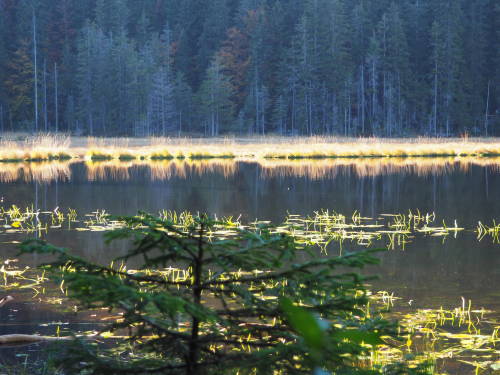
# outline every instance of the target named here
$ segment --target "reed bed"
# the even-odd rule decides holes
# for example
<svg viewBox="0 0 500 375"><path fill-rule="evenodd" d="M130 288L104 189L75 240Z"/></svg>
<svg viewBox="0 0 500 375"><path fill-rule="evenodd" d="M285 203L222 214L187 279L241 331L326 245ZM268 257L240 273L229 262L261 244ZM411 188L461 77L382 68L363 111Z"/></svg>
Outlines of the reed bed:
<svg viewBox="0 0 500 375"><path fill-rule="evenodd" d="M438 157L483 157L500 156L500 140L493 138L426 138L404 139L321 137L281 137L199 138L112 138L73 137L52 135L40 135L33 137L28 137L21 141L7 138L0 143L0 161L50 160L68 158L83 158L94 161L113 160L129 161L133 160L216 159L263 160L267 159L288 160L316 159L367 158Z"/></svg>
<svg viewBox="0 0 500 375"><path fill-rule="evenodd" d="M227 159L285 159L289 160L304 159L370 158L407 157L431 157L446 156L450 157L469 156L477 157L500 156L500 141L493 139L448 139L420 138L412 140L405 139L353 138L316 137L306 138L287 138L281 137L253 138L197 139L176 139L160 138L144 139L142 143L136 141L125 147L113 144L113 140L102 140L104 146L87 152L87 157L95 160L99 158L118 159L157 159L155 160L220 158Z"/></svg>
<svg viewBox="0 0 500 375"><path fill-rule="evenodd" d="M0 142L0 162L16 162L39 161L50 161L67 160L75 157L74 151L70 150L70 137L66 136L50 135L38 135L34 137L30 137L23 140L18 140L2 139Z"/></svg>

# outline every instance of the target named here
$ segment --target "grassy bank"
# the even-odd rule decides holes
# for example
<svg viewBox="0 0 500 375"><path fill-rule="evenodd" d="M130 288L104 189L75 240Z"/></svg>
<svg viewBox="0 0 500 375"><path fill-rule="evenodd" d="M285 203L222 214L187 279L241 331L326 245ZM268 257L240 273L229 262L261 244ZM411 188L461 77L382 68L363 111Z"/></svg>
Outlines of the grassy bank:
<svg viewBox="0 0 500 375"><path fill-rule="evenodd" d="M40 161L70 159L103 160L165 160L239 159L276 159L280 160L315 159L413 157L479 157L500 156L500 140L496 138L406 138L396 139L374 138L304 137L273 137L205 138L110 138L75 137L50 135L24 136L7 135L3 137L0 146L0 162Z"/></svg>

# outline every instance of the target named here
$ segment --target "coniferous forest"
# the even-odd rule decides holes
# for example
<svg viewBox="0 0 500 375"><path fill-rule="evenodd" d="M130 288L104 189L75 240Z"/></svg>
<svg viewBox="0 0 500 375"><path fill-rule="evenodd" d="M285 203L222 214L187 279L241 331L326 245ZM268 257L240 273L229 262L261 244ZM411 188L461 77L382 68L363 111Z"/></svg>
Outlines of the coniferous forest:
<svg viewBox="0 0 500 375"><path fill-rule="evenodd" d="M0 0L0 129L4 131L67 132L78 135L143 136L250 134L377 136L454 135L499 135L500 99L500 4L495 0L51 0Z"/></svg>

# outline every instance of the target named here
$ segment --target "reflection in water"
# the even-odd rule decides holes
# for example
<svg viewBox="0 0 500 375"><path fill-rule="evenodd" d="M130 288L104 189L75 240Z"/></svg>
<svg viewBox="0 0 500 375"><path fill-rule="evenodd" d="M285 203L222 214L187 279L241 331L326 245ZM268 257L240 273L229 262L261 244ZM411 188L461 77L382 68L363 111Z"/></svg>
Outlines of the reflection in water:
<svg viewBox="0 0 500 375"><path fill-rule="evenodd" d="M185 160L163 161L134 161L126 162L115 160L110 161L86 162L0 163L0 182L6 183L35 181L41 183L48 183L52 181L67 181L72 179L71 165L85 165L87 181L130 181L136 173L147 172L142 175L150 181L165 181L174 178L186 178L194 174L199 175L218 174L226 178L235 175L242 161L213 159L198 161ZM495 173L500 171L500 158L371 158L359 159L340 158L324 160L279 160L281 159L253 161L244 164L255 164L260 166L260 178L275 177L293 177L317 180L337 177L338 175L354 173L357 177L371 177L400 174L410 174L422 177L444 175L459 171L466 173L474 166L484 167L487 179L489 170Z"/></svg>
<svg viewBox="0 0 500 375"><path fill-rule="evenodd" d="M449 226L456 220L459 226L471 229L476 228L479 221L488 225L500 217L500 172L498 159L469 160L465 159L419 159L414 165L412 159L385 159L356 161L348 159L326 161L250 163L225 161L135 163L73 163L55 176L65 176L51 182L46 177L39 183L23 177L0 184L0 197L4 199L3 206L33 207L35 211L53 211L57 206L62 213L71 208L82 214L104 209L111 214L134 214L141 210L157 213L161 210L204 212L214 215L239 217L244 222L260 219L281 222L287 213L309 215L318 210L327 209L350 216L355 210L365 217L378 218L382 213L435 212L438 218L435 225L442 225L443 218ZM412 240L404 252L393 252L383 256L383 265L376 272L382 275L383 288L399 292L414 299L451 297L454 305L462 294L480 304L496 294L500 280L499 245L485 239L479 245L473 232L467 231L457 240L447 240L443 245L441 237ZM86 257L99 262L109 261L110 256L124 253L125 247L115 247L110 251L104 245L100 234L85 232L74 233L63 230L47 236L52 243L77 250ZM15 246L1 245L4 256L16 256ZM0 241L7 241L6 236L0 235ZM45 175L31 172L31 176Z"/></svg>
<svg viewBox="0 0 500 375"><path fill-rule="evenodd" d="M52 181L66 181L71 179L70 163L66 162L52 161L54 162L30 163L0 163L0 183L9 183L18 181L27 182L31 182L33 181L41 183L48 183Z"/></svg>
<svg viewBox="0 0 500 375"><path fill-rule="evenodd" d="M168 180L174 177L186 178L187 175L194 174L200 175L213 173L220 174L226 177L234 174L237 166L236 162L230 161L219 160L195 161L163 161L121 162L117 161L97 162L86 162L87 174L88 181L103 181L107 180L120 181L128 181L131 177L131 173L141 169L146 170L151 181L163 181Z"/></svg>
<svg viewBox="0 0 500 375"><path fill-rule="evenodd" d="M240 217L243 222L259 219L281 222L287 213L309 215L318 210L328 209L350 217L355 211L364 217L371 217L380 224L382 214L416 212L436 214L435 226L441 226L443 219L449 226L456 220L459 226L468 228L457 236L438 237L413 233L402 251L391 251L381 254L381 264L365 272L382 276L372 288L393 292L403 299L401 303L416 308L456 307L462 297L472 300L474 306L500 311L498 288L500 284L500 246L487 236L479 243L473 230L480 221L488 225L500 217L500 159L491 158L475 159L405 159L387 158L383 159L337 159L333 160L237 162L220 160L204 161L127 162L24 164L0 164L0 198L4 207L32 207L33 212L54 211L67 213L71 208L82 214L100 210L115 214L135 214L139 210L157 213L161 210L204 212L214 215ZM111 259L126 254L128 243L118 242L109 247L103 241L102 232L69 231L67 220L62 227L40 235L51 243L72 249L78 254L96 263L109 264ZM71 322L69 327L78 330L76 318L40 308L29 295L27 303L12 304L12 309L19 310L16 314L4 309L2 318L15 326L2 328L4 333L38 333L55 335L55 326L39 328L38 322ZM0 234L0 244L3 260L15 257L18 251L15 241L23 241L26 233L8 233L6 228ZM19 266L34 266L45 261L43 257L24 257ZM357 250L365 247L355 242L343 241L342 251ZM340 251L339 244L333 241L330 254ZM0 360L14 355L0 351ZM50 213L50 225L57 226L57 222ZM386 246L380 241L373 241L372 246ZM23 296L16 293L17 302L25 301Z"/></svg>
<svg viewBox="0 0 500 375"><path fill-rule="evenodd" d="M500 158L491 158L485 159L471 158L377 158L375 159L337 159L310 161L311 160L299 161L290 161L286 160L280 161L267 161L261 162L264 174L269 177L276 176L303 177L310 179L334 178L340 173L351 170L359 177L372 177L393 174L414 174L418 176L439 175L444 175L458 170L466 172L473 166L487 167L500 172Z"/></svg>

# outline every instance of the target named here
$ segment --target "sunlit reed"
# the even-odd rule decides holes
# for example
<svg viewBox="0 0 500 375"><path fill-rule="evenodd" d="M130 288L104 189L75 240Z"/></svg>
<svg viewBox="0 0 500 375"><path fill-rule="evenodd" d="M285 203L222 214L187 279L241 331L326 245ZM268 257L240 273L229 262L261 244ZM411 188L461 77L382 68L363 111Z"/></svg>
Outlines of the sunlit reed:
<svg viewBox="0 0 500 375"><path fill-rule="evenodd" d="M0 147L0 161L50 160L70 157L91 160L117 160L128 161L132 160L213 159L237 159L241 160L282 159L294 160L301 159L416 157L430 157L445 156L449 157L466 156L483 157L500 156L500 142L495 138L427 138L405 139L361 138L321 137L275 137L271 136L261 137L205 138L201 139L191 138L91 138L45 135L34 137L27 137L25 141L5 140Z"/></svg>
<svg viewBox="0 0 500 375"><path fill-rule="evenodd" d="M3 139L0 143L0 162L42 161L61 160L70 159L76 156L73 150L70 150L70 137L58 135L43 135L43 134L21 140L9 139Z"/></svg>

